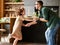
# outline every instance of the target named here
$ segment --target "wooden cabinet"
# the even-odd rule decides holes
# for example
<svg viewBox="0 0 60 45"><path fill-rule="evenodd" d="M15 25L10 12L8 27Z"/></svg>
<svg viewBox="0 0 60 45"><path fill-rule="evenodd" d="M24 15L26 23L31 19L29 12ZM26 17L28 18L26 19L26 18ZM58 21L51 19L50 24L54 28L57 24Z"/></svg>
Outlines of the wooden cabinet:
<svg viewBox="0 0 60 45"><path fill-rule="evenodd" d="M4 11L4 16L7 17L16 17L16 12L15 14L16 9L21 7L24 6L24 2L13 2L13 0L9 1L5 1L4 6L5 4Z"/></svg>
<svg viewBox="0 0 60 45"><path fill-rule="evenodd" d="M11 18L16 17L15 10L16 9L21 7L24 6L24 1L20 2L16 2L12 0L0 0L0 18L5 17L11 17L9 18L13 17ZM10 25L10 24L9 23L9 25Z"/></svg>
<svg viewBox="0 0 60 45"><path fill-rule="evenodd" d="M20 8L20 7L24 7L24 1L21 2L16 2L12 0L0 0L0 18L2 18L2 17L10 17L11 20L13 21L12 18L16 17L16 14L15 14L15 9ZM10 25L10 34L12 32L13 22L10 22L9 26ZM11 17L12 17L12 18ZM2 24L1 24L2 25Z"/></svg>
<svg viewBox="0 0 60 45"><path fill-rule="evenodd" d="M14 23L16 18L10 18L10 23L11 21L10 26L10 33L12 33Z"/></svg>
<svg viewBox="0 0 60 45"><path fill-rule="evenodd" d="M1 0L0 2L0 19L1 17Z"/></svg>
<svg viewBox="0 0 60 45"><path fill-rule="evenodd" d="M24 8L24 1L20 2L15 2L12 0L1 0L0 3L0 18L3 17L15 17L16 16L15 11L15 9L19 8L23 6Z"/></svg>
<svg viewBox="0 0 60 45"><path fill-rule="evenodd" d="M0 18L3 17L4 13L4 1L2 0L0 0Z"/></svg>

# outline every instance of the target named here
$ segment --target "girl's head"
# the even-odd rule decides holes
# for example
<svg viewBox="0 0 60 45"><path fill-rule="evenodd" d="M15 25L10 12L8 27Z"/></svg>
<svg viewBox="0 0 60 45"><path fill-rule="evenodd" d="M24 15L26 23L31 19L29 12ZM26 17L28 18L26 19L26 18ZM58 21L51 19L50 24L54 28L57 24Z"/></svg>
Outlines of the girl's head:
<svg viewBox="0 0 60 45"><path fill-rule="evenodd" d="M16 10L17 15L21 16L24 15L25 15L25 9L23 8L19 9Z"/></svg>

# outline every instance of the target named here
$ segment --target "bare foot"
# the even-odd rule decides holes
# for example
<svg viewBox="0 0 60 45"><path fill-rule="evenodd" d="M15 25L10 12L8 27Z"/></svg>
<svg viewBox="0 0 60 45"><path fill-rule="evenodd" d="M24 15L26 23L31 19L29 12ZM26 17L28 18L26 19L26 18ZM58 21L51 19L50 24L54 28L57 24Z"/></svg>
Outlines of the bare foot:
<svg viewBox="0 0 60 45"><path fill-rule="evenodd" d="M13 45L17 45L18 39L15 39L13 43Z"/></svg>

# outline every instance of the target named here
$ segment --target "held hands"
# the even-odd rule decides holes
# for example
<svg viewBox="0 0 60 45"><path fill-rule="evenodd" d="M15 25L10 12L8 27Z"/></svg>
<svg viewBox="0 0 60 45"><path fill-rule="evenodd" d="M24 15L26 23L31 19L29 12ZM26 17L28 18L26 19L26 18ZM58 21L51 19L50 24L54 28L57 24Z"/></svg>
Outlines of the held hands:
<svg viewBox="0 0 60 45"><path fill-rule="evenodd" d="M24 26L27 27L29 27L33 24L29 23L28 23Z"/></svg>
<svg viewBox="0 0 60 45"><path fill-rule="evenodd" d="M44 20L44 18L40 18L40 20Z"/></svg>
<svg viewBox="0 0 60 45"><path fill-rule="evenodd" d="M40 18L40 21L44 22L48 22L49 21L43 18Z"/></svg>
<svg viewBox="0 0 60 45"><path fill-rule="evenodd" d="M37 22L35 21L39 20L45 22L49 22L43 18L34 18L32 22L30 23L28 23L24 26L26 27L30 27L32 25L36 24Z"/></svg>
<svg viewBox="0 0 60 45"><path fill-rule="evenodd" d="M29 27L32 25L36 24L36 21L39 19L34 18L32 22L28 23L24 26Z"/></svg>
<svg viewBox="0 0 60 45"><path fill-rule="evenodd" d="M37 23L36 21L40 19L36 17L33 17L33 18L32 22L26 24L25 27L31 27L29 26L33 25Z"/></svg>

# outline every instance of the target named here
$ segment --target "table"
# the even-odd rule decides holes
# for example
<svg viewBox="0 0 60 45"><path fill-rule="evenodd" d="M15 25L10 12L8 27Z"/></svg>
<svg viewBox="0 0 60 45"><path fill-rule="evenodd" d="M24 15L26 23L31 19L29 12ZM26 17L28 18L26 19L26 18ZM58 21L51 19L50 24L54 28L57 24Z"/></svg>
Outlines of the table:
<svg viewBox="0 0 60 45"><path fill-rule="evenodd" d="M10 22L0 22L1 28L2 30L4 25L5 24L10 24Z"/></svg>
<svg viewBox="0 0 60 45"><path fill-rule="evenodd" d="M8 22L0 22L1 28L2 30L4 25L5 24L11 24ZM0 32L0 41L1 39L1 33L3 32Z"/></svg>

